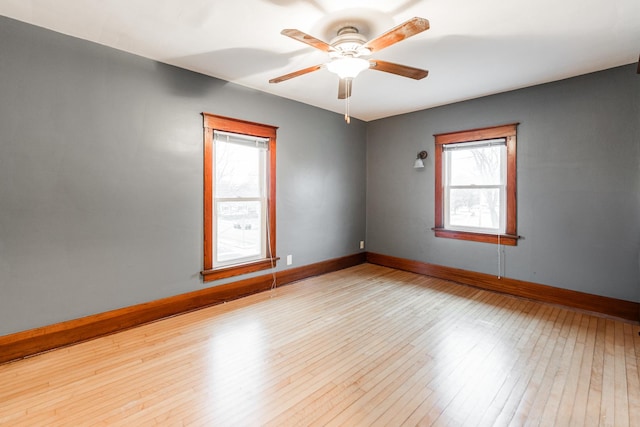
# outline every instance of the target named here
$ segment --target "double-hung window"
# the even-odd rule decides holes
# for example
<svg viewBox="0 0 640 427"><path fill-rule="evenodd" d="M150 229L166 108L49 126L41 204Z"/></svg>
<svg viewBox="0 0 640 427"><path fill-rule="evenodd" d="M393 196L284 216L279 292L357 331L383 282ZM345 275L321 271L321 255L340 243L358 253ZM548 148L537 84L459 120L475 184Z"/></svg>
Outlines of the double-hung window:
<svg viewBox="0 0 640 427"><path fill-rule="evenodd" d="M516 230L516 124L435 135L436 141L436 224L435 228L436 236L510 245L515 245L517 241Z"/></svg>
<svg viewBox="0 0 640 427"><path fill-rule="evenodd" d="M274 267L276 259L275 254L275 127L205 114L205 150L204 185L205 189L204 206L204 269L202 273L206 281L232 276Z"/></svg>
<svg viewBox="0 0 640 427"><path fill-rule="evenodd" d="M214 152L215 158L213 192L213 204L214 220L213 229L214 255L213 266L218 267L257 260L266 257L266 249L267 225L264 220L267 214L266 173L266 164L269 139L214 130Z"/></svg>
<svg viewBox="0 0 640 427"><path fill-rule="evenodd" d="M451 230L472 231L504 234L506 221L506 138L444 145L443 150L445 167L444 188L444 220L445 228Z"/></svg>

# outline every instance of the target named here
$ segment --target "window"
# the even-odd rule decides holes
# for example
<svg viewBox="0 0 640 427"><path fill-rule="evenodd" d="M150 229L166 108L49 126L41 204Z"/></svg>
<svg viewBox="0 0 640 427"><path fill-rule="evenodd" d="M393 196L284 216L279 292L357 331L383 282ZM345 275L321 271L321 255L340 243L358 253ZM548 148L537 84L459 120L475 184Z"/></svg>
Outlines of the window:
<svg viewBox="0 0 640 427"><path fill-rule="evenodd" d="M516 135L517 123L501 126L435 135L435 199L435 236L441 237L509 245L516 245L518 238L516 228Z"/></svg>
<svg viewBox="0 0 640 427"><path fill-rule="evenodd" d="M254 123L203 113L204 119L204 268L202 274L206 282L274 267L277 259L275 252L275 157L276 127Z"/></svg>

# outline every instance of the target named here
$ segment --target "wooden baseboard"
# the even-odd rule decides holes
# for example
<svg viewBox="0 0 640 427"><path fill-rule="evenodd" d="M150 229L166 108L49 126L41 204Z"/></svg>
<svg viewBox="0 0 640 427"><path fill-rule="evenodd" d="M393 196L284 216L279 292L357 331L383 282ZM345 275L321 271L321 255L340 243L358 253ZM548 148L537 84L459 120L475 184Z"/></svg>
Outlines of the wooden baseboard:
<svg viewBox="0 0 640 427"><path fill-rule="evenodd" d="M136 305L12 334L0 337L0 364L72 344L99 337L172 316L228 301L270 289L273 281L271 273L256 277ZM277 272L276 279L278 286L286 285L303 279L365 263L366 258L365 252Z"/></svg>
<svg viewBox="0 0 640 427"><path fill-rule="evenodd" d="M513 295L543 302L556 304L602 314L636 322L640 321L640 303L601 296L503 277L499 278L492 275L432 264L373 253L367 253L367 262L374 264L439 278L484 289Z"/></svg>

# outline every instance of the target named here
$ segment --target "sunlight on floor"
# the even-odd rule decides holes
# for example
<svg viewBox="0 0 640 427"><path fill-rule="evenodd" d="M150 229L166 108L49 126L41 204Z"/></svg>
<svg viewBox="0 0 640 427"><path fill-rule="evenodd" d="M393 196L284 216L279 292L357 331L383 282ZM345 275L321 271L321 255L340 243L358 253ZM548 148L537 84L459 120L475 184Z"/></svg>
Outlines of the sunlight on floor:
<svg viewBox="0 0 640 427"><path fill-rule="evenodd" d="M238 324L230 324L227 329L217 334L213 338L210 345L210 359L209 368L206 375L208 395L208 404L214 413L240 416L244 418L247 401L252 401L252 409L262 408L262 395L256 391L263 382L265 351L265 334L259 322Z"/></svg>

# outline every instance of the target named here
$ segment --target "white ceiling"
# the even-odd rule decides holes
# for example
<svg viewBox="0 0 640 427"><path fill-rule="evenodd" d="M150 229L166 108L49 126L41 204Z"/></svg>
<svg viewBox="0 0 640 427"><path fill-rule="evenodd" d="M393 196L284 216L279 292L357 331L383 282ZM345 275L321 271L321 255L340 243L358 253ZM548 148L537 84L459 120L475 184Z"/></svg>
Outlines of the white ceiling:
<svg viewBox="0 0 640 427"><path fill-rule="evenodd" d="M327 54L279 34L283 28L295 28L328 42L342 23L355 24L370 39L415 16L430 20L431 29L374 54L374 58L430 70L429 77L418 81L372 70L365 70L354 82L350 108L352 116L367 121L551 81L636 62L640 51L640 0L266 0L0 0L0 14L49 29L336 112L344 112L344 102L337 99L338 78L324 69L277 84L269 84L268 79L327 61Z"/></svg>

